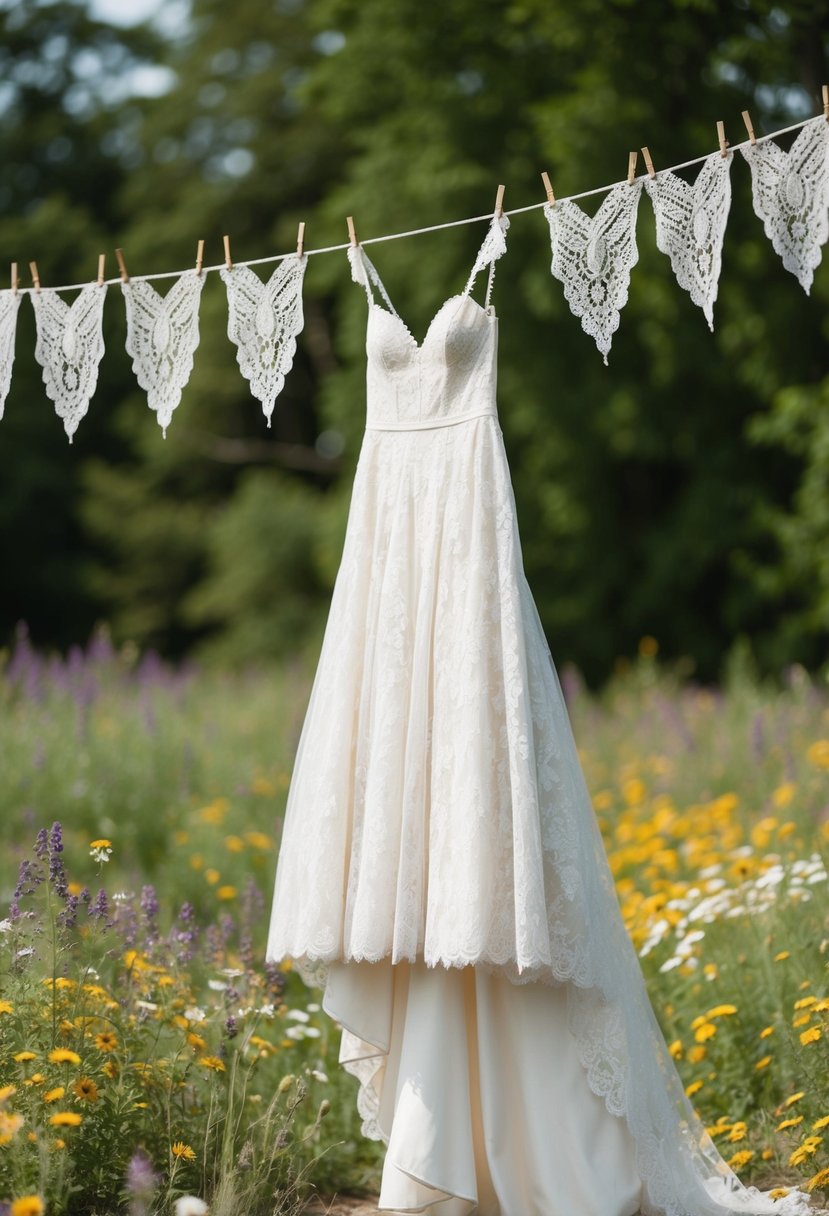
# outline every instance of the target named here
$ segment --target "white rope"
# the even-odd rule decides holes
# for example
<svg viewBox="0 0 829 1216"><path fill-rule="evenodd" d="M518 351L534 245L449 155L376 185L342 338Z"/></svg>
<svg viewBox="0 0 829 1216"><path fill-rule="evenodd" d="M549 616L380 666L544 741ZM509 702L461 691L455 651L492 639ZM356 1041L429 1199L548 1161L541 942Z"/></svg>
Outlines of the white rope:
<svg viewBox="0 0 829 1216"><path fill-rule="evenodd" d="M368 238L359 242L364 245L390 241L480 222L490 222L493 217L492 211L484 214L406 231ZM558 199L555 202L574 201L608 192L622 182L617 182ZM154 281L179 277L193 267L182 270L144 275L130 275L130 281ZM294 255L292 252L232 263L239 266L253 266L275 263ZM808 118L787 127L756 138L755 143L760 144L770 139L796 131L814 118ZM656 172L674 172L706 161L712 153L706 154ZM343 251L349 249L349 242L304 251L307 256ZM545 206L546 201L508 210L503 213L511 216L535 210ZM87 282L50 288L57 293L78 290L91 284ZM202 267L203 274L220 271L226 267L226 263L222 262L215 265ZM750 144L750 138L735 145L729 145L728 151L734 152ZM117 285L122 279L118 276L103 280L102 285ZM19 287L19 293L31 293L37 289L33 287ZM640 174L641 179L645 178L648 174Z"/></svg>

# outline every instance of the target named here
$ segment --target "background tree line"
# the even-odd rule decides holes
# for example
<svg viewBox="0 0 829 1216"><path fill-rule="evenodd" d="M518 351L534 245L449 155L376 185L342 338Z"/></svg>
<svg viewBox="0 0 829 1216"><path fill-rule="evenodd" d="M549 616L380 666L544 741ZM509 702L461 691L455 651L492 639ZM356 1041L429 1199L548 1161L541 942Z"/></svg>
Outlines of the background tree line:
<svg viewBox="0 0 829 1216"><path fill-rule="evenodd" d="M758 134L819 112L829 44L818 0L779 5L761 0L442 0L234 0L195 0L175 37L146 24L119 29L94 20L82 3L20 1L0 7L0 262L37 260L44 284L90 280L98 250L122 245L134 274L187 266L204 236L209 264L219 261L225 231L239 260L291 248L303 218L309 247L344 240L347 212L365 237L487 211L502 180L508 208L543 200L539 171L547 169L560 196L622 178L629 150L648 143L657 168L716 148L715 123L721 117L734 144L743 138L740 110L750 108ZM549 273L549 236L541 210L515 217L494 289L500 324L499 407L517 498L526 569L556 661L574 661L594 684L647 633L704 679L714 679L734 644L749 645L763 671L797 660L814 669L826 662L829 642L829 377L827 371L829 268L821 264L809 300L769 246L751 207L749 169L738 154L713 336L655 247L650 202L643 196L638 227L640 257L607 369ZM317 650L336 573L365 411L365 299L341 254L310 258L305 282L305 329L270 431L238 370L226 332L225 288L214 274L205 287L194 373L165 441L130 371L120 290L112 286L105 310L106 351L93 404L69 449L33 361L34 321L27 302L21 307L13 384L0 430L0 643L25 619L37 644L66 647L106 617L116 635L177 657L191 651L235 663ZM418 338L442 299L462 286L484 229L470 226L377 246L371 251L391 294ZM167 68L170 83L156 98L136 96L129 82L140 64Z"/></svg>

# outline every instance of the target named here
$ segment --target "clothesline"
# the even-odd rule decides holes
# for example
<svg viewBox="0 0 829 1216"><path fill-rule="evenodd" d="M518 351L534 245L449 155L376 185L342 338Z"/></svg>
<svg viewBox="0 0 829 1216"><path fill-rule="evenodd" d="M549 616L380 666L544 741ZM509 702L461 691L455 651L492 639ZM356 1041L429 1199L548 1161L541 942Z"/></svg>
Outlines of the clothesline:
<svg viewBox="0 0 829 1216"><path fill-rule="evenodd" d="M360 244L367 245L400 239L491 220L492 211L483 214L400 232L361 239ZM295 255L295 250L290 252L241 261L234 261L232 265L248 267L276 263ZM609 192L627 180L627 179L557 199L557 202L573 201ZM188 268L172 271L130 276L131 282L146 282L180 277ZM756 136L754 143L759 144L799 129L812 120L811 117L763 136ZM702 163L712 156L709 152L676 165L657 170L655 174L674 172ZM349 248L349 242L336 244L302 251L308 256L344 251ZM548 204L544 201L522 207L503 210L505 215L512 216L543 208ZM89 286L90 280L80 283L49 288L57 293L77 290ZM218 272L226 268L226 261L201 268L201 274ZM740 143L727 146L730 152L749 146L752 141L747 139ZM102 279L101 285L114 285L121 282L121 275L108 279ZM33 286L16 288L19 293L33 293L38 289ZM647 173L638 176L643 179L648 177Z"/></svg>

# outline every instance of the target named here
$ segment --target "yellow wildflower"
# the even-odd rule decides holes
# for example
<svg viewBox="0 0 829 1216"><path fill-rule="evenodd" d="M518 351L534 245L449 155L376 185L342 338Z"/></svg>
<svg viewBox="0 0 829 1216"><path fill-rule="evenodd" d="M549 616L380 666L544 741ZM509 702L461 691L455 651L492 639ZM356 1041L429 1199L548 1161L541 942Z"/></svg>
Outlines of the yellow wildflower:
<svg viewBox="0 0 829 1216"><path fill-rule="evenodd" d="M765 1068L771 1063L772 1057L768 1055L756 1062L755 1067L754 1065L755 1070L760 1070Z"/></svg>
<svg viewBox="0 0 829 1216"><path fill-rule="evenodd" d="M245 842L239 835L232 834L225 837L224 843L227 850L233 853L239 853L243 851L245 847Z"/></svg>
<svg viewBox="0 0 829 1216"><path fill-rule="evenodd" d="M783 1121L777 1126L776 1131L782 1131L798 1125L803 1122L804 1115L790 1118Z"/></svg>
<svg viewBox="0 0 829 1216"><path fill-rule="evenodd" d="M45 1211L45 1207L43 1201L39 1195L31 1194L31 1195L20 1197L12 1202L10 1210L10 1216L42 1216Z"/></svg>
<svg viewBox="0 0 829 1216"><path fill-rule="evenodd" d="M787 1108L803 1098L805 1095L805 1091L800 1091L789 1096L782 1104L783 1108Z"/></svg>
<svg viewBox="0 0 829 1216"><path fill-rule="evenodd" d="M77 1113L69 1111L59 1111L50 1117L49 1122L54 1126L79 1126L83 1120L83 1116Z"/></svg>
<svg viewBox="0 0 829 1216"><path fill-rule="evenodd" d="M194 1051L202 1051L206 1046L206 1040L194 1032L189 1032L187 1035L188 1044L193 1047Z"/></svg>
<svg viewBox="0 0 829 1216"><path fill-rule="evenodd" d="M688 1085L685 1090L686 1096L691 1097L699 1091L703 1086L703 1082L700 1080L696 1080Z"/></svg>
<svg viewBox="0 0 829 1216"><path fill-rule="evenodd" d="M36 1053L27 1050L23 1050L15 1054L13 1058L15 1062L27 1062L36 1058Z"/></svg>
<svg viewBox="0 0 829 1216"><path fill-rule="evenodd" d="M829 1126L829 1114L815 1121L812 1125L812 1130L819 1130L825 1127Z"/></svg>
<svg viewBox="0 0 829 1216"><path fill-rule="evenodd" d="M221 1059L215 1056L206 1055L197 1058L197 1063L206 1068L216 1071L225 1071L225 1064Z"/></svg>
<svg viewBox="0 0 829 1216"><path fill-rule="evenodd" d="M805 1189L810 1192L816 1189L825 1189L829 1184L829 1167L825 1167L805 1183Z"/></svg>
<svg viewBox="0 0 829 1216"><path fill-rule="evenodd" d="M814 1155L822 1142L822 1137L808 1137L798 1148L793 1151L789 1158L789 1164L795 1166L803 1164L809 1156Z"/></svg>
<svg viewBox="0 0 829 1216"><path fill-rule="evenodd" d="M103 1031L96 1035L95 1040L95 1045L100 1052L110 1052L116 1050L118 1043L117 1035L110 1031Z"/></svg>
<svg viewBox="0 0 829 1216"><path fill-rule="evenodd" d="M773 1026L768 1026L760 1032L759 1037L762 1039L766 1038L773 1034L775 1030Z"/></svg>
<svg viewBox="0 0 829 1216"><path fill-rule="evenodd" d="M785 1198L789 1193L789 1188L779 1187L771 1190L769 1194L772 1199L778 1199Z"/></svg>
<svg viewBox="0 0 829 1216"><path fill-rule="evenodd" d="M232 885L222 885L216 890L216 895L219 900L228 901L236 898L237 894L237 888Z"/></svg>
<svg viewBox="0 0 829 1216"><path fill-rule="evenodd" d="M727 1164L736 1170L747 1164L753 1157L755 1153L751 1150L739 1150L728 1160Z"/></svg>
<svg viewBox="0 0 829 1216"><path fill-rule="evenodd" d="M789 804L793 798L797 788L796 784L792 782L786 782L774 789L772 796L772 800L775 806L779 807L783 807Z"/></svg>
<svg viewBox="0 0 829 1216"><path fill-rule="evenodd" d="M220 872L216 869L212 867L205 870L204 875L207 882L211 885L215 885L220 879Z"/></svg>
<svg viewBox="0 0 829 1216"><path fill-rule="evenodd" d="M813 994L799 999L794 1003L793 1008L796 1010L804 1009L816 1003L817 999Z"/></svg>
<svg viewBox="0 0 829 1216"><path fill-rule="evenodd" d="M0 1146L10 1143L23 1125L24 1121L23 1117L18 1114L10 1114L0 1111Z"/></svg>
<svg viewBox="0 0 829 1216"><path fill-rule="evenodd" d="M56 1048L49 1053L48 1058L52 1063L67 1063L75 1065L80 1065L81 1061L81 1057L75 1052L69 1049L61 1048Z"/></svg>
<svg viewBox="0 0 829 1216"><path fill-rule="evenodd" d="M693 1064L701 1062L705 1057L707 1053L705 1045L695 1044L689 1050L687 1054L689 1062Z"/></svg>
<svg viewBox="0 0 829 1216"><path fill-rule="evenodd" d="M271 838L264 833L256 830L250 830L245 833L245 840L255 848L265 851L271 850L272 845ZM593 804L597 806L595 799ZM599 806L598 809L603 809Z"/></svg>
<svg viewBox="0 0 829 1216"><path fill-rule="evenodd" d="M804 1046L819 1040L822 1032L820 1027L815 1026L801 1032L800 1036L800 1042Z"/></svg>
<svg viewBox="0 0 829 1216"><path fill-rule="evenodd" d="M716 1025L705 1020L695 1031L695 1040L699 1043L705 1042L715 1036L717 1032Z"/></svg>
<svg viewBox="0 0 829 1216"><path fill-rule="evenodd" d="M192 1147L180 1141L171 1144L171 1154L178 1159L195 1160L196 1155Z"/></svg>
<svg viewBox="0 0 829 1216"><path fill-rule="evenodd" d="M790 957L790 951L782 951L777 953L774 957L773 961L784 961Z"/></svg>
<svg viewBox="0 0 829 1216"><path fill-rule="evenodd" d="M733 1125L730 1133L728 1137L729 1141L736 1142L745 1138L747 1130L747 1124L743 1121L736 1121Z"/></svg>
<svg viewBox="0 0 829 1216"><path fill-rule="evenodd" d="M63 1097L65 1094L65 1087L59 1086L48 1091L43 1094L43 1100L48 1103L56 1101Z"/></svg>
<svg viewBox="0 0 829 1216"><path fill-rule="evenodd" d="M716 1017L732 1015L737 1013L737 1007L732 1004L721 1004L708 1011L706 1016L709 1020Z"/></svg>
<svg viewBox="0 0 829 1216"><path fill-rule="evenodd" d="M829 768L829 739L820 739L811 744L806 753L809 761L816 766L822 768Z"/></svg>
<svg viewBox="0 0 829 1216"><path fill-rule="evenodd" d="M8 1084L0 1089L0 1103L3 1103L16 1092L16 1086L12 1084Z"/></svg>
<svg viewBox="0 0 829 1216"><path fill-rule="evenodd" d="M681 1058L683 1051L683 1046L681 1040L677 1039L669 1045L669 1053L673 1059Z"/></svg>
<svg viewBox="0 0 829 1216"><path fill-rule="evenodd" d="M98 1097L98 1089L94 1080L88 1077L81 1077L74 1083L73 1088L75 1095L82 1100L92 1102L97 1101Z"/></svg>

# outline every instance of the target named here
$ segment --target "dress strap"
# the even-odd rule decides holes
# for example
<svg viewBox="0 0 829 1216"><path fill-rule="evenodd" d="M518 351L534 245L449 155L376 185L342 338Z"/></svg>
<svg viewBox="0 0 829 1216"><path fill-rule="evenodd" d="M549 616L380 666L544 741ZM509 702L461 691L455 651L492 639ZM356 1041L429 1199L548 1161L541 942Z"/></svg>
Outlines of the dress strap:
<svg viewBox="0 0 829 1216"><path fill-rule="evenodd" d="M503 213L493 217L488 231L480 248L465 288L463 294L468 295L471 291L478 273L488 266L489 272L484 307L489 310L495 270L495 263L506 251L506 232L510 225L509 217Z"/></svg>
<svg viewBox="0 0 829 1216"><path fill-rule="evenodd" d="M377 271L361 244L349 246L347 252L351 268L353 281L363 286L370 305L375 302L371 284L374 284L382 297L389 311L396 315L398 315L384 287Z"/></svg>

